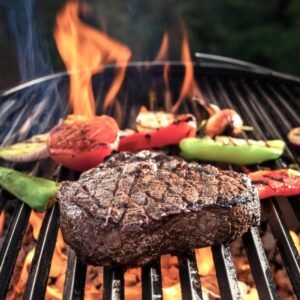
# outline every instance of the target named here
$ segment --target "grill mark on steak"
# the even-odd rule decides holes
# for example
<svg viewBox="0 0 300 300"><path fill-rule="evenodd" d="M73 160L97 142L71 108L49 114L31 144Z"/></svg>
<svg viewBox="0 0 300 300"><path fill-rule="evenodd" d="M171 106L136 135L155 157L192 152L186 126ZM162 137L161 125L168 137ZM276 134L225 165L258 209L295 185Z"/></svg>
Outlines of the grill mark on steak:
<svg viewBox="0 0 300 300"><path fill-rule="evenodd" d="M258 225L260 218L260 205L257 192L246 175L230 171L222 171L212 166L195 163L187 163L182 159L155 152L143 151L135 154L121 153L113 155L106 161L97 167L82 174L77 182L62 182L57 196L60 203L61 219L61 228L65 240L74 250L81 261L95 265L116 266L142 266L166 253L180 253L192 248L203 247L215 244L228 243L246 231L249 227Z"/></svg>
<svg viewBox="0 0 300 300"><path fill-rule="evenodd" d="M78 194L78 192L81 188L81 192L83 189L83 193L84 191L86 195L90 197L93 202L94 205L95 203L95 207L96 205L98 209L101 209L102 208L99 202L99 201L96 200L93 195L91 195L86 186L84 184L80 187L79 188L77 192Z"/></svg>
<svg viewBox="0 0 300 300"><path fill-rule="evenodd" d="M73 205L74 205L81 210L82 210L87 214L89 218L94 218L94 217L88 209L88 208L81 204L76 202L74 202Z"/></svg>
<svg viewBox="0 0 300 300"><path fill-rule="evenodd" d="M139 169L134 175L134 180L133 180L128 193L129 198L131 197L133 190L134 186L136 185L138 181L141 176L141 173Z"/></svg>

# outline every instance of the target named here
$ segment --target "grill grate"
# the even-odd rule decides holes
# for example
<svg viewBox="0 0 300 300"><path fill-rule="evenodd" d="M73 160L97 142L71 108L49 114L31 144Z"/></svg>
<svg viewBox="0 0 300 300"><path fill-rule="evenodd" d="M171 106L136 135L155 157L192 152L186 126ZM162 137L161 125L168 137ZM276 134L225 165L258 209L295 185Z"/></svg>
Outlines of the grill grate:
<svg viewBox="0 0 300 300"><path fill-rule="evenodd" d="M299 126L300 122L299 110L300 98L300 81L251 65L233 65L227 61L226 67L218 60L206 62L205 57L201 57L199 84L205 96L209 101L222 107L232 107L242 115L246 123L255 127L255 131L249 134L250 138L260 139L279 138L286 140L286 134L293 127ZM36 249L25 290L24 299L44 299L57 234L59 226L58 222L59 216L58 204L46 212L38 239ZM269 223L276 241L277 248L281 256L294 289L296 297L300 298L300 257L289 233L281 206L282 202L289 202L299 220L300 213L300 200L298 196L293 199L270 199L263 201L263 211ZM2 246L0 250L0 299L5 299L6 294L21 244L30 216L30 209L23 203L16 201L14 211ZM268 261L257 228L251 228L242 238L258 293L261 299L279 299ZM229 246L213 246L212 251L220 292L223 299L238 299L241 295L237 281L237 277ZM183 300L190 300L203 299L196 261L195 253L191 251L178 257L180 281ZM64 285L63 299L82 299L84 295L84 289L87 266L78 261L73 251L69 249L67 272ZM162 299L162 286L160 262L156 261L142 269L142 297L147 300ZM124 299L124 272L120 269L110 269L104 268L104 299ZM287 147L286 156L272 164L273 168L285 167L287 162L299 162L299 158ZM49 167L50 161L37 163L33 168L33 173L38 175L43 173L45 165ZM74 179L78 176L63 169L59 172L59 179ZM124 109L128 116L134 115L133 110L137 111L137 107L125 101ZM5 207L6 203L10 196L2 192L0 199L0 213ZM11 128L15 129L21 126L22 117L20 115ZM5 140L9 139L14 130L9 130ZM184 102L184 110L189 111L189 104ZM123 125L130 126L131 118ZM200 66L196 65L197 71Z"/></svg>

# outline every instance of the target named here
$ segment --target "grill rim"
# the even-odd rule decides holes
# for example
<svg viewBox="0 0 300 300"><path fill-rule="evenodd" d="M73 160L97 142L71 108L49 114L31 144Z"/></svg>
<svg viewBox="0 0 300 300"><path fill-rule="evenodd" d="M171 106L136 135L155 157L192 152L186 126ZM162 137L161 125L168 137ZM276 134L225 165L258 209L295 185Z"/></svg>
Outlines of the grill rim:
<svg viewBox="0 0 300 300"><path fill-rule="evenodd" d="M227 76L234 76L243 77L243 75L247 77L265 78L284 81L294 83L300 83L300 76L289 75L288 73L280 72L245 61L230 58L225 56L213 55L205 53L195 52L194 57L195 61L191 62L194 68L200 67L199 72L208 75L216 75L216 71ZM36 78L4 90L0 91L0 97L4 97L32 86L45 82L59 79L65 77L69 77L70 74L80 72L80 70L75 70L73 71L62 71ZM164 64L163 62L144 61L137 61L126 64L127 71L134 68L153 67L163 68ZM184 64L180 61L167 61L172 66L184 67ZM111 64L101 66L105 69L115 69L117 65ZM119 64L119 66L124 66L123 64ZM95 76L101 73L101 72L95 74Z"/></svg>

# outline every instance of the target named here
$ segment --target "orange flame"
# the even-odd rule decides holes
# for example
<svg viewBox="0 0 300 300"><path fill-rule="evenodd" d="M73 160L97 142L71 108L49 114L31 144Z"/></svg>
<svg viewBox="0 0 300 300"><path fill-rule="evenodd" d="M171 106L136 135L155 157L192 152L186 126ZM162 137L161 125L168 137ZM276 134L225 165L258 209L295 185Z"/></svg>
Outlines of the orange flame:
<svg viewBox="0 0 300 300"><path fill-rule="evenodd" d="M169 112L171 105L171 94L169 86L169 76L170 64L168 61L168 55L170 43L170 39L169 35L166 31L163 36L163 37L160 48L156 56L155 61L164 61L163 74L163 76L165 84L165 107Z"/></svg>
<svg viewBox="0 0 300 300"><path fill-rule="evenodd" d="M163 37L160 48L156 56L155 61L166 61L168 58L169 42L170 42L169 35L166 31L163 36Z"/></svg>
<svg viewBox="0 0 300 300"><path fill-rule="evenodd" d="M176 112L183 101L191 92L193 87L194 79L194 70L190 53L190 49L187 34L185 29L183 29L182 45L181 54L181 59L185 66L185 75L183 83L179 97L172 109L172 112Z"/></svg>
<svg viewBox="0 0 300 300"><path fill-rule="evenodd" d="M15 293L19 294L19 295L23 293L28 276L29 272L29 268L31 264L35 252L35 248L33 248L33 249L29 251L25 259L25 261L22 267L21 273L19 279L19 280L14 289Z"/></svg>
<svg viewBox="0 0 300 300"><path fill-rule="evenodd" d="M42 213L38 213L34 211L33 210L30 216L29 223L32 226L34 239L37 240L38 238L39 232L41 227L44 214Z"/></svg>
<svg viewBox="0 0 300 300"><path fill-rule="evenodd" d="M110 63L115 63L119 66L116 72L114 80L104 100L104 109L106 109L113 101L121 85L124 78L127 64L131 56L130 49L103 33L83 23L79 17L80 8L78 2L67 2L58 14L56 20L56 26L54 32L54 37L60 54L70 74L70 100L73 107L74 114L84 115L88 117L95 115L95 103L92 88L91 78L94 73L102 70L104 65ZM88 9L87 4L83 8Z"/></svg>
<svg viewBox="0 0 300 300"><path fill-rule="evenodd" d="M206 101L202 93L200 88L197 84L194 78L194 68L191 57L190 50L187 33L185 29L183 28L182 46L181 53L181 59L185 67L185 74L182 86L179 97L175 104L173 105L172 110L173 113L176 113L178 109L182 103L185 99L185 98L189 97L190 99L196 96L201 102L206 103Z"/></svg>

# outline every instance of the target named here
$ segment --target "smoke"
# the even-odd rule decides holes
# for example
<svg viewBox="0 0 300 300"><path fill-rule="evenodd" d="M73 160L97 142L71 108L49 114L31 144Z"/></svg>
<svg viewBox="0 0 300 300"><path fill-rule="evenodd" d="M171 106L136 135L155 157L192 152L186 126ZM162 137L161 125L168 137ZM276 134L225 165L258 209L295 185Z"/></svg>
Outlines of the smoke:
<svg viewBox="0 0 300 300"><path fill-rule="evenodd" d="M17 52L18 63L21 81L25 83L21 86L12 89L0 95L0 114L1 120L0 145L8 144L25 139L35 134L47 132L66 114L66 107L67 91L66 93L67 80L66 76L59 76L53 75L53 68L48 53L47 45L41 34L37 7L38 0L8 0L13 2L6 7L7 20L9 29L14 41Z"/></svg>
<svg viewBox="0 0 300 300"><path fill-rule="evenodd" d="M36 6L38 0L15 0L13 5L8 8L8 25L16 44L21 81L25 81L45 75L52 73L52 68L50 62L46 43L41 39L41 35L39 31L40 27L38 23L37 12Z"/></svg>

